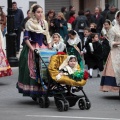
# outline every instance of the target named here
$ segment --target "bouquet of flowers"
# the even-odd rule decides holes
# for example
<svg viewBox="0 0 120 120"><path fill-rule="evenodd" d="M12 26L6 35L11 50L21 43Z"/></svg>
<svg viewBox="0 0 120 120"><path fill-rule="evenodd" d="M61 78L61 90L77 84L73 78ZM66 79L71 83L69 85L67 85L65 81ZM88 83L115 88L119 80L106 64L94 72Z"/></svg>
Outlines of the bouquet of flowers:
<svg viewBox="0 0 120 120"><path fill-rule="evenodd" d="M82 79L87 80L89 76L89 74L86 70L84 71L78 71L74 72L74 74L69 75L70 78L76 81L81 81Z"/></svg>

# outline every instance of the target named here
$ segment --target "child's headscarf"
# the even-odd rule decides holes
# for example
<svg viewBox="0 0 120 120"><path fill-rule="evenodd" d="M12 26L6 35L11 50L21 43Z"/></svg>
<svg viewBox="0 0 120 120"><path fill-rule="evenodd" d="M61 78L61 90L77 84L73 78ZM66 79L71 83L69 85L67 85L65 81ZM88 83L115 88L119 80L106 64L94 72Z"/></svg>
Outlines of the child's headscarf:
<svg viewBox="0 0 120 120"><path fill-rule="evenodd" d="M54 35L58 35L60 38L60 42L64 42L63 38L62 37L59 33L54 33L51 38L51 42L53 42L53 39Z"/></svg>
<svg viewBox="0 0 120 120"><path fill-rule="evenodd" d="M59 69L60 70L65 68L66 67L68 71L69 74L73 74L77 69L78 63L76 60L76 63L74 67L74 68L71 69L69 65L68 64L68 63L70 59L71 58L75 58L77 60L76 56L72 55L71 55L67 57L60 66Z"/></svg>

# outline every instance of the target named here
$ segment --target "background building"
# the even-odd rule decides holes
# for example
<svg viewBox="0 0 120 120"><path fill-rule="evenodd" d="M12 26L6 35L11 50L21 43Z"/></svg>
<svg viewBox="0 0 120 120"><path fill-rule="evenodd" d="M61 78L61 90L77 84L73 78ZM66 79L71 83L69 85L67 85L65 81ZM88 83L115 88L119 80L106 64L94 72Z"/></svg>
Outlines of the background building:
<svg viewBox="0 0 120 120"><path fill-rule="evenodd" d="M68 10L70 5L71 5L75 6L76 10L77 13L80 9L83 10L90 9L92 13L93 11L94 13L94 8L95 6L99 6L103 9L101 10L104 10L104 7L105 3L109 3L110 5L114 5L118 8L120 9L120 0L14 0L12 1L16 1L18 5L18 7L22 9L25 17L26 17L26 12L30 7L32 4L37 3L42 6L45 13L47 13L50 9L54 9L56 12L60 12L61 8L62 7L64 6L68 8ZM3 6L3 10L6 14L7 12L7 0L0 0L0 6Z"/></svg>
<svg viewBox="0 0 120 120"><path fill-rule="evenodd" d="M45 12L45 0L12 0L13 3L14 1L18 3L17 4L18 8L22 9L25 17L26 17L26 13L28 9L29 9L32 4L37 3L43 7L43 8ZM9 0L0 0L0 6L3 6L3 10L6 14L7 12L7 1Z"/></svg>
<svg viewBox="0 0 120 120"><path fill-rule="evenodd" d="M24 14L24 17L26 17L26 13L28 9L29 9L32 4L36 3L42 6L45 13L46 13L51 9L53 9L57 12L55 13L60 12L61 8L62 7L64 6L68 8L68 10L70 5L71 5L75 6L76 12L77 14L79 10L84 10L88 9L92 11L90 12L94 12L94 8L95 6L99 6L103 9L101 10L104 10L105 4L105 3L109 3L111 5L115 5L119 10L120 8L120 0L13 0L14 3L14 1L17 2L18 6L18 8L22 9ZM3 8L3 10L7 15L7 0L0 0L0 6L4 7ZM21 38L21 43L22 41L22 36ZM7 44L5 43L4 43L5 45Z"/></svg>
<svg viewBox="0 0 120 120"><path fill-rule="evenodd" d="M59 12L61 8L61 7L65 6L65 7L69 8L70 4L71 5L75 6L76 10L76 14L79 10L84 10L88 9L92 11L90 12L94 12L95 5L96 6L100 6L102 9L103 11L105 7L105 3L109 3L110 5L114 5L118 8L120 9L120 0L58 0L60 1L56 0L45 0L45 12L47 12L51 9L53 9L57 12Z"/></svg>

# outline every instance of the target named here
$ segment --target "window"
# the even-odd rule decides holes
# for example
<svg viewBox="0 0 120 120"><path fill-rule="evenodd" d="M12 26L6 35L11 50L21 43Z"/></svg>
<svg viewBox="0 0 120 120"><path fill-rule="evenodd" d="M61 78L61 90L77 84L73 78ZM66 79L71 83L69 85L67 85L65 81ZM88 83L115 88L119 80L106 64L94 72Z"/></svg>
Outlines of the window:
<svg viewBox="0 0 120 120"><path fill-rule="evenodd" d="M37 4L37 2L35 1L30 1L29 4L29 10L30 8L33 4Z"/></svg>

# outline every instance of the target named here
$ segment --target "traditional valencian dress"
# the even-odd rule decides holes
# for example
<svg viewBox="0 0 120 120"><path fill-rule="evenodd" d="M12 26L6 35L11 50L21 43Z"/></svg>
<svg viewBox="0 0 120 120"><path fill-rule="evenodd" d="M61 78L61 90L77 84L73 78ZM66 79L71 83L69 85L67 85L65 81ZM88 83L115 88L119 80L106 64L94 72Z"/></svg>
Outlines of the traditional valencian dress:
<svg viewBox="0 0 120 120"><path fill-rule="evenodd" d="M81 56L80 55L80 50L82 49L81 40L78 35L76 31L76 35L74 39L71 39L69 38L66 44L66 47L68 55L75 55L77 57L78 63L80 66L83 71L84 66L83 65L83 61Z"/></svg>
<svg viewBox="0 0 120 120"><path fill-rule="evenodd" d="M100 90L105 92L106 91L117 92L119 91L119 87L117 86L120 86L120 45L116 46L113 46L114 42L120 42L120 26L117 20L116 21L116 22L114 26L114 27L111 28L108 34L108 35L111 48L111 50L107 59L106 64L104 69L102 78L101 79ZM117 11L116 15L116 17L118 13Z"/></svg>
<svg viewBox="0 0 120 120"><path fill-rule="evenodd" d="M106 21L110 22L110 26L109 29L106 30L103 26L103 28L101 32L101 37L104 37L102 38L101 38L101 42L103 50L103 60L105 64L106 61L110 51L110 47L108 37L108 33L111 28L112 28L112 24L110 20L106 19Z"/></svg>
<svg viewBox="0 0 120 120"><path fill-rule="evenodd" d="M56 50L58 52L66 52L66 46L63 39L59 33L54 33L57 34L60 38L59 42L55 43L54 42L54 38L53 40L54 34L52 36L52 41L51 39L52 43L52 48Z"/></svg>
<svg viewBox="0 0 120 120"><path fill-rule="evenodd" d="M0 29L0 78L5 76L9 76L12 75L12 71L7 59L2 48L2 45L3 37Z"/></svg>
<svg viewBox="0 0 120 120"><path fill-rule="evenodd" d="M35 67L34 62L34 52L30 50L28 46L24 43L23 45L23 49L20 56L19 63L19 75L17 85L18 91L24 95L22 96L29 96L33 98L35 98L40 95L41 89L40 85L38 81L36 81ZM47 41L48 45L51 41L50 40L50 36L48 32L48 25L46 21L45 20L41 20L40 22L38 22L35 17L31 18L27 21L25 29L26 30L24 34L24 41L27 40L29 40L33 47L38 49L41 48L47 48L44 43L44 37L48 38L47 39Z"/></svg>

